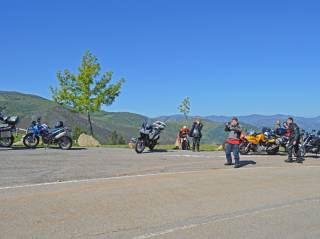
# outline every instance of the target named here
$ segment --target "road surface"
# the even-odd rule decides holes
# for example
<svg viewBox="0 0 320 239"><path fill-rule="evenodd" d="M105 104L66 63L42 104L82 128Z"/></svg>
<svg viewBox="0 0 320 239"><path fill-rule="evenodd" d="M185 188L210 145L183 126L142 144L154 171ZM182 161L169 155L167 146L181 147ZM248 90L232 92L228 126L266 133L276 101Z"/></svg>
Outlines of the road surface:
<svg viewBox="0 0 320 239"><path fill-rule="evenodd" d="M250 155L242 158L244 167L237 169L225 166L223 152L203 152L197 153L173 151L161 151L138 155L131 150L123 149L94 148L63 151L56 149L17 150L0 149L0 238L6 239L51 238L137 239L242 238L250 239L265 238L311 238L320 239L320 160L309 156L303 165L283 163L285 156Z"/></svg>

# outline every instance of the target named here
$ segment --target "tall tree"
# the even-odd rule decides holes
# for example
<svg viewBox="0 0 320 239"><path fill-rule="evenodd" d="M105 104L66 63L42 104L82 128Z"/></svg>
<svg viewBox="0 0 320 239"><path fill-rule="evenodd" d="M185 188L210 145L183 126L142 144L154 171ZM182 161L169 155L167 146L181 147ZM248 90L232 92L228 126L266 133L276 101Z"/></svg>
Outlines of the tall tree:
<svg viewBox="0 0 320 239"><path fill-rule="evenodd" d="M189 113L190 113L191 108L190 103L190 98L188 97L186 97L182 102L178 108L178 109L181 114L182 112L184 116L187 123Z"/></svg>
<svg viewBox="0 0 320 239"><path fill-rule="evenodd" d="M112 133L111 131L111 134L109 138L109 143L110 145L114 145L118 144L118 140L119 136L116 130L115 129Z"/></svg>
<svg viewBox="0 0 320 239"><path fill-rule="evenodd" d="M57 78L59 82L59 88L55 88L51 87L51 91L53 96L54 101L60 104L68 106L72 112L86 113L90 128L91 135L93 135L93 130L91 118L91 114L101 110L102 105L108 106L112 104L119 95L121 87L124 82L124 79L120 79L117 83L111 84L113 72L106 72L100 75L101 67L94 55L88 51L86 51L82 59L81 65L78 69L78 73L74 74L67 70L57 72Z"/></svg>

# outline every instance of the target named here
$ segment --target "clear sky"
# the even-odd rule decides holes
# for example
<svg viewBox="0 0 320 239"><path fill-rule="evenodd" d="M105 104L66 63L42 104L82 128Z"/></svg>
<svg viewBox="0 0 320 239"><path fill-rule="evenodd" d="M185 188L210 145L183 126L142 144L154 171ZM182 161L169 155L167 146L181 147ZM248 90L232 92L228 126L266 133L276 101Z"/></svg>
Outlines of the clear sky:
<svg viewBox="0 0 320 239"><path fill-rule="evenodd" d="M189 1L183 0L58 0L51 1L35 0L1 0L0 5L0 76L1 90L17 91L35 94L50 98L49 86L57 85L56 72L65 68L75 71L85 50L89 50L98 57L104 71L112 70L115 74L114 80L124 77L126 81L119 99L107 111L129 111L153 116L177 113L177 107L185 96L190 96L193 115L242 115L255 113L268 114L282 113L291 115L312 116L320 115L320 97L320 1L268 0Z"/></svg>

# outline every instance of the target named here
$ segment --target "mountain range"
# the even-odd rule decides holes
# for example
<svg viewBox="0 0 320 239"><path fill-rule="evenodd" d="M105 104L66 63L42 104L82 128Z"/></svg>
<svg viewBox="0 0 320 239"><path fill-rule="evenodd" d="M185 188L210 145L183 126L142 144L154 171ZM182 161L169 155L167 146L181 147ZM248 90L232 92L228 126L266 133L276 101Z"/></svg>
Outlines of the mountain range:
<svg viewBox="0 0 320 239"><path fill-rule="evenodd" d="M52 101L39 96L15 92L0 91L0 107L6 107L3 113L17 115L20 117L19 128L27 128L32 120L38 116L42 116L42 121L46 123L50 126L54 126L55 122L60 120L73 129L79 128L83 131L88 132L88 125L86 115L78 113L73 113L68 109ZM93 128L95 133L95 137L103 144L108 143L108 140L114 131L128 141L133 137L137 137L139 128L145 120L152 122L157 120L161 120L166 122L168 126L161 136L161 144L174 144L177 133L183 125L188 125L190 128L195 117L189 117L187 123L182 115L163 116L152 118L138 114L126 112L112 112L100 111L92 115ZM217 144L222 143L225 138L224 123L230 120L230 116L217 116L213 115L211 116L201 117L204 124L203 137L203 143L210 144ZM257 115L250 115L248 116L240 116L239 118L242 125L245 130L252 129L257 129L263 127L273 127L275 121L279 119L284 121L289 116L283 115L275 115L271 116ZM306 130L315 129L320 129L320 117L310 118L296 117L296 122Z"/></svg>
<svg viewBox="0 0 320 239"><path fill-rule="evenodd" d="M17 115L20 117L19 128L26 128L30 125L31 121L36 119L40 115L43 123L47 123L49 126L53 126L56 121L63 121L65 125L73 129L78 128L85 132L89 132L87 119L86 115L78 113L73 113L67 108L57 104L52 101L39 96L29 94L25 94L17 92L12 92L0 91L0 107L6 107L3 113L10 115ZM117 135L121 136L127 141L134 137L138 137L138 130L144 121L152 122L158 120L164 120L162 117L150 118L146 116L127 112L109 112L101 111L96 113L92 114L92 120L94 133L94 137L104 144L108 143L111 136L112 132L116 131ZM225 135L223 129L225 125L221 122L216 122L204 119L203 143L212 144L218 144L224 141ZM191 127L192 123L192 118L187 123L183 118L182 120L170 119L165 119L168 126L162 134L160 143L165 144L174 144L179 129L185 124ZM247 124L248 129L252 127Z"/></svg>

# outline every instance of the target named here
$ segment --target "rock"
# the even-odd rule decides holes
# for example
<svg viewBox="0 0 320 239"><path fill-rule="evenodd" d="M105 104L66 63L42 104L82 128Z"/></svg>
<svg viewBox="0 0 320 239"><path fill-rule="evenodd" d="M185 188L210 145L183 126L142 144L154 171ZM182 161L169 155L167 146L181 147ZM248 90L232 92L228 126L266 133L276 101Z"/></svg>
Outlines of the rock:
<svg viewBox="0 0 320 239"><path fill-rule="evenodd" d="M217 150L220 151L224 151L224 145L220 145Z"/></svg>
<svg viewBox="0 0 320 239"><path fill-rule="evenodd" d="M83 133L79 136L78 141L78 145L82 147L97 147L102 145L96 140L96 139L89 135Z"/></svg>

